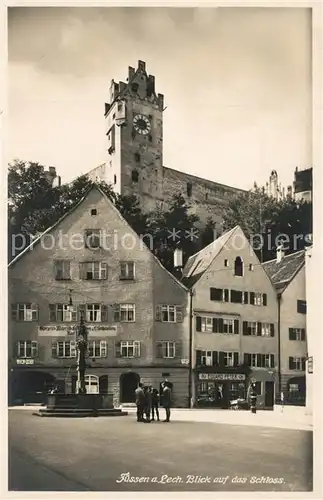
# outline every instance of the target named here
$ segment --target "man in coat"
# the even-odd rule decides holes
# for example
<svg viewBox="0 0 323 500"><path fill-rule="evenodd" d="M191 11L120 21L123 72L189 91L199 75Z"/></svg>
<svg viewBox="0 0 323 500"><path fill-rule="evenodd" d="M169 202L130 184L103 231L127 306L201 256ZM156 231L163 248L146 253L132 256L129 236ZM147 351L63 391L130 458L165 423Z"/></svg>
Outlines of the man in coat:
<svg viewBox="0 0 323 500"><path fill-rule="evenodd" d="M142 383L139 383L137 389L135 390L135 394L137 410L137 420L138 422L142 422L144 419L143 420L144 406L144 393Z"/></svg>
<svg viewBox="0 0 323 500"><path fill-rule="evenodd" d="M166 420L165 418L164 422L168 422L170 421L170 417L171 397L171 391L169 387L166 383L163 383L162 385L163 389L162 398L162 403L166 413Z"/></svg>

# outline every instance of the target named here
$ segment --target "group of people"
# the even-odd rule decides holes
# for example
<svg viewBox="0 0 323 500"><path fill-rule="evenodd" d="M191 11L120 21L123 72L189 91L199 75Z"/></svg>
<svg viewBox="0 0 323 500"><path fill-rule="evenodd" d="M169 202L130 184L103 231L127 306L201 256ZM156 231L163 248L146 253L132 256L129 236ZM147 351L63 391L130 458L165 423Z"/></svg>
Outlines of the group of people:
<svg viewBox="0 0 323 500"><path fill-rule="evenodd" d="M135 392L136 397L137 415L137 422L148 422L155 421L155 415L158 422L160 420L159 411L159 405L161 404L165 410L166 414L166 419L162 422L170 422L171 390L166 381L161 384L162 391L160 395L157 389L155 389L151 386L144 386L140 382Z"/></svg>

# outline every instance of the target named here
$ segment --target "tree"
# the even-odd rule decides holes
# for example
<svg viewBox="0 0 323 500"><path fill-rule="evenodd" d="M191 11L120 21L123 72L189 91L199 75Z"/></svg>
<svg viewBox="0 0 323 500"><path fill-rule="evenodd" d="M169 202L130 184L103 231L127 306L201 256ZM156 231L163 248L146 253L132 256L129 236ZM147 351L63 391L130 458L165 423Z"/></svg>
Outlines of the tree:
<svg viewBox="0 0 323 500"><path fill-rule="evenodd" d="M312 204L304 201L297 201L288 196L280 201L266 195L263 188L256 187L252 190L238 194L230 200L223 214L224 226L226 230L230 229L237 225L240 226L251 243L259 258L264 261L274 258L276 253L277 246L281 243L288 254L304 248L311 241L309 235L312 235Z"/></svg>

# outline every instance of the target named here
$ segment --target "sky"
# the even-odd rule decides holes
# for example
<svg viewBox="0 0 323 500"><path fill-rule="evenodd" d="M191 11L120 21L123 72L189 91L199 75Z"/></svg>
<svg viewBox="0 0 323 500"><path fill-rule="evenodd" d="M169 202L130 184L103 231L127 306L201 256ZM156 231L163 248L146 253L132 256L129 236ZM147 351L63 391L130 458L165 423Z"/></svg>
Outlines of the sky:
<svg viewBox="0 0 323 500"><path fill-rule="evenodd" d="M156 75L156 91L165 95L163 165L221 183L247 189L256 181L261 186L267 181L271 170L275 169L283 185L291 184L296 165L301 169L312 166L312 140L311 13L309 9L295 8L94 8L16 7L8 9L9 89L8 160L37 161L46 166L55 166L63 181L69 181L108 160L104 148L104 102L108 102L111 79L126 81L128 66L137 67L138 60L145 60L148 74Z"/></svg>

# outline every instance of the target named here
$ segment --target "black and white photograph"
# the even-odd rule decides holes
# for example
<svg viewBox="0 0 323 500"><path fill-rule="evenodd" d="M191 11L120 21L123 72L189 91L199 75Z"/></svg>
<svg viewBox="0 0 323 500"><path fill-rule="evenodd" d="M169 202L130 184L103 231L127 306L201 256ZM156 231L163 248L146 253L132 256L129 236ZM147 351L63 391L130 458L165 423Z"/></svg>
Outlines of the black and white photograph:
<svg viewBox="0 0 323 500"><path fill-rule="evenodd" d="M269 4L229 6L224 2L218 6L47 6L8 6L7 106L2 109L6 127L5 202L7 232L4 301L7 305L6 411L8 416L8 491L14 496L21 492L72 492L221 493L309 493L318 492L313 437L317 397L314 386L320 329L317 319L319 270L314 260L321 251L316 239L320 170L315 150L317 131L317 58L322 56L314 22L321 13L321 3L273 6Z"/></svg>

